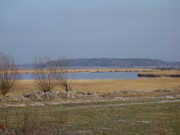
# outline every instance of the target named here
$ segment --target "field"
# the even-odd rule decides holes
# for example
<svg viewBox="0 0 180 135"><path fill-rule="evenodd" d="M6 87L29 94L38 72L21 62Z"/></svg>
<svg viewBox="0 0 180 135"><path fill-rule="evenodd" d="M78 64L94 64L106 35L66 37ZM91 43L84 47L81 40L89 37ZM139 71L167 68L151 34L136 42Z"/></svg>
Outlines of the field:
<svg viewBox="0 0 180 135"><path fill-rule="evenodd" d="M70 135L68 134L77 135L129 135L180 135L180 108L179 99L167 100L160 99L162 100L135 101L135 102L128 101L124 102L112 102L81 104L70 104L66 105L46 106L27 107L5 108L0 108L0 122L4 122L8 128L1 134L5 135L7 134L30 135L48 135L55 135L59 134Z"/></svg>
<svg viewBox="0 0 180 135"><path fill-rule="evenodd" d="M98 92L105 93L120 92L124 90L133 90L137 91L137 92L136 96L140 96L144 95L148 96L151 92L152 96L154 96L158 93L155 91L160 90L167 90L169 91L165 93L168 94L180 94L180 78L158 78L150 79L152 78L147 79L143 78L142 79L130 80L70 80L69 83L74 91L79 91ZM38 91L35 84L33 80L20 80L17 85L15 89L7 95L19 95L28 94L35 91ZM58 91L63 91L63 89L61 88L56 88L53 90ZM124 96L131 96L127 93L124 93ZM160 93L161 94L163 94L163 92Z"/></svg>

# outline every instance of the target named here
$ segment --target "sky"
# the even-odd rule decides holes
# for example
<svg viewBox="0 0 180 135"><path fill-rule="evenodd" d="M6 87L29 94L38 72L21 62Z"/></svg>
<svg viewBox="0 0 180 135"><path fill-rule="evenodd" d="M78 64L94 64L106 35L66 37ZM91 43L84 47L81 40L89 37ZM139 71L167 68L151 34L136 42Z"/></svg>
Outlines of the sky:
<svg viewBox="0 0 180 135"><path fill-rule="evenodd" d="M35 57L38 57L47 55L54 59L63 56L70 58L147 58L158 59L166 61L180 61L180 0L0 0L0 51L12 56L18 64L32 63Z"/></svg>

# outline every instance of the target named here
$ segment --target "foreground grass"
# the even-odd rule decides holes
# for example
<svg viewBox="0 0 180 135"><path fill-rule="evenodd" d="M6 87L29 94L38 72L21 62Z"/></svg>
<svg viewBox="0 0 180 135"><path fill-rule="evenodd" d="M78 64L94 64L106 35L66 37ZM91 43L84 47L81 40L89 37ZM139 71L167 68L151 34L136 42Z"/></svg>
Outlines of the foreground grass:
<svg viewBox="0 0 180 135"><path fill-rule="evenodd" d="M129 80L75 80L69 81L70 84L73 90L80 91L99 92L106 92L104 93L113 92L120 92L123 90L135 90L139 92L142 96L145 95L145 96L150 94L148 93L150 92L156 96L157 92L154 91L159 90L167 89L170 91L165 94L180 94L180 78L153 78L145 79L141 78L143 79ZM11 92L7 94L10 95L14 95L18 94L22 95L24 94L28 94L35 91L38 91L35 84L33 80L20 80L17 84L16 88ZM62 91L64 90L61 88L56 88L53 90ZM125 95L128 96L130 95Z"/></svg>
<svg viewBox="0 0 180 135"><path fill-rule="evenodd" d="M176 135L180 134L180 103L178 99L175 100L171 100L164 102L160 102L156 100L147 101L125 102L112 102L88 104L76 104L52 106L46 106L42 107L38 106L34 107L14 108L0 108L0 123L6 123L6 130L2 133L7 134L24 134L28 133L37 134L86 134L97 134L102 135L106 134L108 135L115 134L120 135L118 134L135 135Z"/></svg>

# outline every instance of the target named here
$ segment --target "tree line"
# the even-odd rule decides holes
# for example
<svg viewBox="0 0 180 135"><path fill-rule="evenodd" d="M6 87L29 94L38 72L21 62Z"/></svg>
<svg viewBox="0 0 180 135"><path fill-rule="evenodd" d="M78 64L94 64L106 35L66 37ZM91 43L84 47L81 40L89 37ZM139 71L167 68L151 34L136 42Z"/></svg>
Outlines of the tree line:
<svg viewBox="0 0 180 135"><path fill-rule="evenodd" d="M178 63L180 67L180 63L175 62L173 63L169 63L156 59L146 59L134 58L124 59L108 58L94 58L88 59L85 58L81 59L68 59L68 67L129 67L148 66L168 66L173 64L174 65L176 64L177 67ZM54 63L58 62L55 59Z"/></svg>
<svg viewBox="0 0 180 135"><path fill-rule="evenodd" d="M126 58L122 59L118 58L78 58L74 59L67 59L67 67L71 68L76 67L81 67L79 68L88 67L115 67L120 68L125 67L129 68L138 67L148 67L152 66L157 67L176 67L180 67L180 62L166 62L158 59L154 59L136 58ZM19 66L26 67L32 67L35 65L33 64L24 64ZM53 60L54 64L58 66L58 60Z"/></svg>
<svg viewBox="0 0 180 135"><path fill-rule="evenodd" d="M67 73L67 61L65 57L60 58L55 62L57 63L52 62L51 58L48 56L43 56L45 57L41 57L35 58L34 64L34 69L35 71L33 75L34 81L36 85L39 90L45 92L45 93L51 90L55 87L62 87L67 91L71 90L71 88L68 82ZM21 76L18 72L18 68L14 61L13 57L2 52L0 52L0 94L1 94L5 97L7 93L11 91L16 83L20 80Z"/></svg>

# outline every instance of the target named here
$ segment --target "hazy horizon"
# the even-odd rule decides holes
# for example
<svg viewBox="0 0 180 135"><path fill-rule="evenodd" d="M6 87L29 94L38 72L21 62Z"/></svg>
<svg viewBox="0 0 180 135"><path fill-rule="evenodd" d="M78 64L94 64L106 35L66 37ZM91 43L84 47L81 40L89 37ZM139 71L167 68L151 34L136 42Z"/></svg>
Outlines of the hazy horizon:
<svg viewBox="0 0 180 135"><path fill-rule="evenodd" d="M114 1L106 0L93 0L89 1L81 0L74 1L74 0L63 1L55 0L54 1L42 0L35 1L35 0L28 1L18 0L0 0L0 51L1 51L14 57L16 63L21 64L32 63L36 57L48 55L53 59L63 56L70 58L144 58L157 59L168 62L171 61L180 61L180 11L180 0L153 0L149 1L139 0L112 0Z"/></svg>
<svg viewBox="0 0 180 135"><path fill-rule="evenodd" d="M149 60L159 60L163 62L168 62L166 63L171 62L180 62L180 61L164 61L160 59L144 58L104 58L106 57L98 58L93 57L95 58L85 58L81 57L83 58L65 58L68 60L74 60L87 59L87 60L92 59L120 59L118 60L123 59L127 60L132 59L136 59ZM23 65L34 64L34 61L30 63L22 63L18 65ZM59 60L57 59L59 58L55 59L50 59L53 61ZM51 57L50 56L50 58L51 58Z"/></svg>

